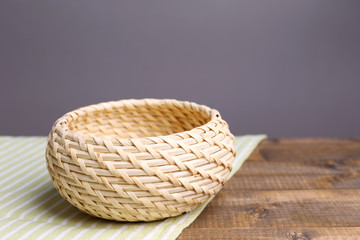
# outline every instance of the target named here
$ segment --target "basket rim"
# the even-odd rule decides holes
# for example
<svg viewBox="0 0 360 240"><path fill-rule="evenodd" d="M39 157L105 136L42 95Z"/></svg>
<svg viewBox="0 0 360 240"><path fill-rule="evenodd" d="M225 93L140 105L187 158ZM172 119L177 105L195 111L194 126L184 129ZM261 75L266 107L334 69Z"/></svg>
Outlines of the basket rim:
<svg viewBox="0 0 360 240"><path fill-rule="evenodd" d="M106 101L81 107L68 112L56 120L56 122L54 123L52 132L57 129L61 131L62 133L66 132L66 134L76 138L84 140L91 139L96 140L94 141L101 140L114 141L118 142L125 141L130 141L153 140L156 138L165 138L174 136L178 136L185 133L190 135L198 129L202 129L204 132L203 128L208 126L209 127L211 123L215 123L217 121L224 121L221 116L218 110L214 109L202 104L198 104L194 102L190 101L185 101L181 100L164 98L165 99L149 98L145 98L137 99L131 98L133 99L123 99L112 101ZM72 130L68 127L68 123L72 121L76 121L77 118L81 116L83 111L91 108L98 107L100 111L106 109L104 105L111 104L117 104L121 105L127 102L133 102L133 105L140 105L148 103L149 101L158 103L159 104L163 104L167 102L171 102L173 104L179 104L184 107L188 106L196 108L199 108L199 111L204 111L209 115L210 119L204 124L198 126L186 131L179 132L175 132L171 134L165 135L157 135L145 137L140 137L136 138L132 137L127 138L121 137L111 137L105 135L101 137L95 137L79 133Z"/></svg>

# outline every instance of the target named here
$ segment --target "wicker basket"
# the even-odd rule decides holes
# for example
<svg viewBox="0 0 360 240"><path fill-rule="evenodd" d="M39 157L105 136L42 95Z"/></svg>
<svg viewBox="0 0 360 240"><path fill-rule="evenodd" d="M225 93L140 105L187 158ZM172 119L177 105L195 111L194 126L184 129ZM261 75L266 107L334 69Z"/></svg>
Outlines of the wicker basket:
<svg viewBox="0 0 360 240"><path fill-rule="evenodd" d="M222 119L218 111L205 106L189 102L166 99L162 100L152 99L135 100L131 99L98 104L84 107L68 113L56 121L49 135L46 156L49 173L56 188L65 199L81 210L91 215L106 219L121 221L152 221L178 215L192 210L218 192L226 181L231 169L234 156L233 137L226 122Z"/></svg>

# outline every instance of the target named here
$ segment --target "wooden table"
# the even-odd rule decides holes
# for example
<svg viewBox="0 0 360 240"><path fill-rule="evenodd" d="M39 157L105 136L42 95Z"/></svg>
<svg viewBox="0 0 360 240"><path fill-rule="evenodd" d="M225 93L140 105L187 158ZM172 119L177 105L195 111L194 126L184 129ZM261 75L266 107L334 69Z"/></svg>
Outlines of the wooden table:
<svg viewBox="0 0 360 240"><path fill-rule="evenodd" d="M320 239L360 239L360 139L281 139L263 141L241 168L207 207L194 223L182 232L178 239Z"/></svg>

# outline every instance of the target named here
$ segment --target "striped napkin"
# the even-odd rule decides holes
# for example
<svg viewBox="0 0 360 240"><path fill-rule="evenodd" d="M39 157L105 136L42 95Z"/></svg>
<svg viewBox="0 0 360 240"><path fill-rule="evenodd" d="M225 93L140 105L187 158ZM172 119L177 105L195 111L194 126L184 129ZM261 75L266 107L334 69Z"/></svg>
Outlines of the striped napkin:
<svg viewBox="0 0 360 240"><path fill-rule="evenodd" d="M0 138L0 239L7 239L83 239L176 239L183 229L190 225L202 211L210 200L191 212L160 221L148 223L122 223L95 218L81 212L61 197L53 186L47 171L44 156L46 141L46 137L9 137L5 136ZM262 139L267 137L263 135L248 135L235 138L235 145L237 153L230 177L236 172Z"/></svg>

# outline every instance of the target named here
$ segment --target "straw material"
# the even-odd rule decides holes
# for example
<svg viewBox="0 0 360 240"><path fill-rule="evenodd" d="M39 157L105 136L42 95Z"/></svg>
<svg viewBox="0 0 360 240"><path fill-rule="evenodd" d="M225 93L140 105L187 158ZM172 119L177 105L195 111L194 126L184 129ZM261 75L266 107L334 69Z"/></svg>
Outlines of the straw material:
<svg viewBox="0 0 360 240"><path fill-rule="evenodd" d="M234 138L230 132L227 124L216 110L195 103L172 100L142 99L144 100L124 100L93 105L78 109L65 115L56 121L49 135L46 154L47 166L52 180L56 188L64 198L81 210L91 215L106 219L121 221L152 221L178 215L192 210L220 191L230 173L235 153L233 144Z"/></svg>

